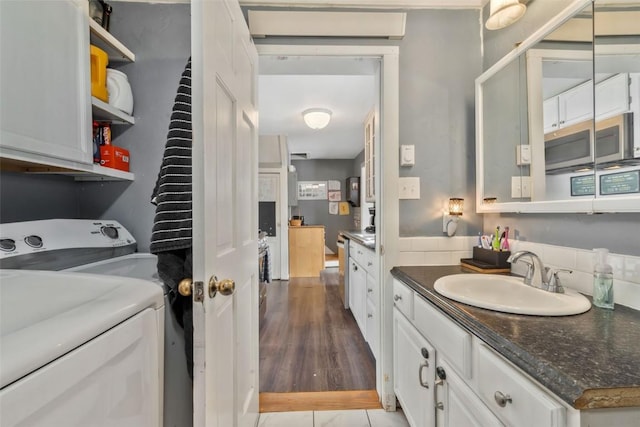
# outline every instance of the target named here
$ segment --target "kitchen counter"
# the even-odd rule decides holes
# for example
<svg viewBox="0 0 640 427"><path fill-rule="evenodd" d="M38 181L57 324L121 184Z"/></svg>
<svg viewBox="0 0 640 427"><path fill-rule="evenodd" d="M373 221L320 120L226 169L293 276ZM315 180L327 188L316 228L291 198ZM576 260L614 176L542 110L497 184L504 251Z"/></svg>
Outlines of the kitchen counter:
<svg viewBox="0 0 640 427"><path fill-rule="evenodd" d="M345 231L340 231L340 234L347 238L355 241L367 248L375 251L375 233L367 233L362 231L356 230L347 230Z"/></svg>
<svg viewBox="0 0 640 427"><path fill-rule="evenodd" d="M442 276L463 273L473 273L458 266L447 266L421 267L394 267L391 272L394 277L406 284L461 326L469 331L566 402L577 409L635 407L640 406L640 311L618 305L611 311L593 306L588 312L574 316L546 317L509 314L478 308L451 300L438 294L434 289L434 282Z"/></svg>

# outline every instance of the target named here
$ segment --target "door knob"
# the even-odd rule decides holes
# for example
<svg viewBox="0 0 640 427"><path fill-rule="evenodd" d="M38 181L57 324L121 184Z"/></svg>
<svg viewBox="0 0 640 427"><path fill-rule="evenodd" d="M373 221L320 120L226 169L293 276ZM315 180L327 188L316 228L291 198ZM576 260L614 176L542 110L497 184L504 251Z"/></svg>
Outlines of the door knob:
<svg viewBox="0 0 640 427"><path fill-rule="evenodd" d="M183 296L191 296L192 292L192 288L193 282L191 278L186 278L182 280L181 280L178 285L178 292Z"/></svg>
<svg viewBox="0 0 640 427"><path fill-rule="evenodd" d="M195 293L193 300L197 302L202 302L204 299L204 293L203 289L202 282L195 282L190 278L185 278L179 282L178 286L178 290L179 294L183 296L188 297Z"/></svg>
<svg viewBox="0 0 640 427"><path fill-rule="evenodd" d="M235 282L230 279L226 279L218 280L215 275L210 277L209 284L209 297L211 298L215 297L215 296L218 291L221 295L228 296L234 293L235 287Z"/></svg>

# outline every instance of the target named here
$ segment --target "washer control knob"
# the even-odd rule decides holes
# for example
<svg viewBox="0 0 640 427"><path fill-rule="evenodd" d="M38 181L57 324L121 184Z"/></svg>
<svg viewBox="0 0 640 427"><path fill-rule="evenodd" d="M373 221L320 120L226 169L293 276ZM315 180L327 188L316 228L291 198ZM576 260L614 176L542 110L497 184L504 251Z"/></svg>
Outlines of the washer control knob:
<svg viewBox="0 0 640 427"><path fill-rule="evenodd" d="M101 229L102 234L112 239L117 239L119 236L118 230L115 227L111 226L102 226Z"/></svg>
<svg viewBox="0 0 640 427"><path fill-rule="evenodd" d="M30 235L24 238L25 243L31 247L36 248L41 248L43 245L43 241L41 237L36 235Z"/></svg>
<svg viewBox="0 0 640 427"><path fill-rule="evenodd" d="M16 248L15 241L12 239L4 238L6 239L0 239L0 250L7 252L11 252L15 250Z"/></svg>

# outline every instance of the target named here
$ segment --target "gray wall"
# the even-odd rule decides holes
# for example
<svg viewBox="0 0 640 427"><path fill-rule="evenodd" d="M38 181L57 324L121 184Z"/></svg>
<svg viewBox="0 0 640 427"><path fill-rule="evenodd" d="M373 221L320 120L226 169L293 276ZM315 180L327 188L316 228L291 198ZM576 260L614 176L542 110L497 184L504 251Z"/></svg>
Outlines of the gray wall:
<svg viewBox="0 0 640 427"><path fill-rule="evenodd" d="M415 144L416 166L400 169L400 176L421 177L421 200L400 200L400 236L442 236L442 204L450 197L465 197L464 215L458 229L458 235L474 235L482 229L482 217L475 213L475 136L474 79L482 72L481 44L479 24L479 12L475 10L428 10L407 10L406 34L402 41L350 39L303 39L275 38L257 39L256 44L350 44L399 45L400 52L400 144Z"/></svg>
<svg viewBox="0 0 640 427"><path fill-rule="evenodd" d="M337 248L336 243L339 231L353 229L353 224L352 207L349 215L330 215L328 209L328 200L299 200L297 207L292 208L292 215L303 215L306 225L325 225L325 245L337 254ZM341 182L342 200L346 200L345 193L345 179L350 176L353 176L353 160L301 160L291 161L296 168L298 176L298 181L317 181L338 180Z"/></svg>
<svg viewBox="0 0 640 427"><path fill-rule="evenodd" d="M463 197L465 201L464 213L458 228L457 235L473 235L482 229L482 218L475 213L475 103L474 80L482 71L478 10L426 10L408 12L406 35L400 44L400 144L415 144L416 166L400 169L400 176L420 176L421 200L401 200L399 204L400 214L400 236L442 236L442 209L448 197Z"/></svg>
<svg viewBox="0 0 640 427"><path fill-rule="evenodd" d="M485 216L484 231L489 233L498 225L511 227L520 239L543 243L587 249L598 247L606 247L616 253L640 256L640 213L630 213L626 214L600 214L596 215L572 214L494 214ZM483 30L484 48L483 69L487 69L503 56L513 49L516 43L523 41L538 28L563 9L569 3L554 1L535 1L528 4L527 12L521 20L509 27L498 31ZM488 15L488 4L483 11L484 21Z"/></svg>
<svg viewBox="0 0 640 427"><path fill-rule="evenodd" d="M0 223L4 223L47 219L60 218L79 218L79 204L80 184L76 183L72 178L64 176L48 175L32 175L17 173L1 172L0 177Z"/></svg>

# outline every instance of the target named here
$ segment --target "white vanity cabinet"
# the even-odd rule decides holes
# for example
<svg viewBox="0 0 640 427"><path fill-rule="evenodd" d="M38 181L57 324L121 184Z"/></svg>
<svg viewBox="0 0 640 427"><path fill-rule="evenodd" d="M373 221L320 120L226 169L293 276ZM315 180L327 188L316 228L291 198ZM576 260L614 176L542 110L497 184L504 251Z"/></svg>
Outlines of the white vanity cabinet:
<svg viewBox="0 0 640 427"><path fill-rule="evenodd" d="M52 2L10 1L0 3L0 36L2 53L0 97L1 101L0 132L0 146L2 157L26 153L26 158L55 158L70 162L92 164L92 157L90 92L89 45L89 27L87 21L86 1L67 0Z"/></svg>
<svg viewBox="0 0 640 427"><path fill-rule="evenodd" d="M379 351L379 328L380 319L378 307L379 289L374 251L363 246L353 240L349 240L349 249L350 256L349 263L349 301L350 307L363 336L368 343L373 354L377 360Z"/></svg>
<svg viewBox="0 0 640 427"><path fill-rule="evenodd" d="M398 280L394 279L394 383L395 391L411 427L503 426L534 427L567 427L567 408L550 393L517 369L465 329L459 326L418 294ZM425 358L421 353L422 348L427 349L429 358Z"/></svg>
<svg viewBox="0 0 640 427"><path fill-rule="evenodd" d="M405 317L397 306L394 308L393 321L394 390L397 398L409 423L412 427L435 426L434 400L435 350Z"/></svg>

